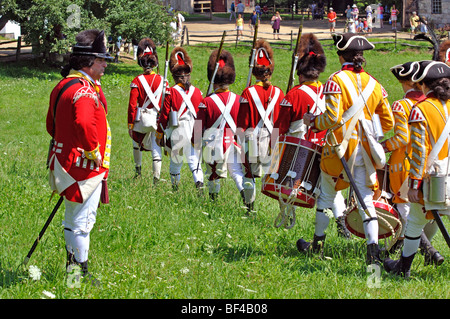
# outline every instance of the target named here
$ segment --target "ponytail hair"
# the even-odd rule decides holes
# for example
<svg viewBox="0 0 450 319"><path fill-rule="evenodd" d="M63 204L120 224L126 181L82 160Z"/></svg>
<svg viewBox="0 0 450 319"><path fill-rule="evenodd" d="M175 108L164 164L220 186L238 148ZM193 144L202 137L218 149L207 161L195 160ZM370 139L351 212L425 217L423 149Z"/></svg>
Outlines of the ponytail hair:
<svg viewBox="0 0 450 319"><path fill-rule="evenodd" d="M363 56L363 51L338 51L338 55L342 56L345 62L352 62L354 66L355 71L359 72L363 67L364 65L365 67L366 62L365 58Z"/></svg>
<svg viewBox="0 0 450 319"><path fill-rule="evenodd" d="M446 77L442 78L441 78L429 81L423 79L423 83L434 92L437 98L444 101L448 101L450 98L450 78Z"/></svg>

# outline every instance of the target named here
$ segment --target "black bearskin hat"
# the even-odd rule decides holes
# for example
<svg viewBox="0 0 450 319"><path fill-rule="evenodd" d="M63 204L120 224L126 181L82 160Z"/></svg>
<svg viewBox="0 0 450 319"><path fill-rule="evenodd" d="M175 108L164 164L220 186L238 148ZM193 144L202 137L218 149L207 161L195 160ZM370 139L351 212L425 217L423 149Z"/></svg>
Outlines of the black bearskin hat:
<svg viewBox="0 0 450 319"><path fill-rule="evenodd" d="M261 39L256 42L255 47L256 52L255 53L254 61L254 65L252 73L255 77L263 77L267 75L271 75L274 70L274 56L273 51L269 43L265 39Z"/></svg>
<svg viewBox="0 0 450 319"><path fill-rule="evenodd" d="M171 53L169 61L169 68L170 72L174 75L176 75L180 73L189 73L192 71L193 65L192 59L189 56L185 49L181 47L175 47Z"/></svg>
<svg viewBox="0 0 450 319"><path fill-rule="evenodd" d="M301 36L297 53L298 55L297 74L305 76L306 78L315 79L319 77L320 73L324 72L326 65L326 59L324 51L322 46L316 36L312 33L308 33Z"/></svg>
<svg viewBox="0 0 450 319"><path fill-rule="evenodd" d="M236 75L235 71L234 60L230 52L226 50L222 50L220 57L218 60L219 65L215 76L214 83L219 84L233 84L235 80ZM207 72L208 80L211 81L216 66L216 62L219 49L215 49L211 54L207 66Z"/></svg>
<svg viewBox="0 0 450 319"><path fill-rule="evenodd" d="M148 38L142 38L138 44L137 55L138 60L138 64L145 69L152 69L158 66L158 58L157 54L156 47L152 39Z"/></svg>

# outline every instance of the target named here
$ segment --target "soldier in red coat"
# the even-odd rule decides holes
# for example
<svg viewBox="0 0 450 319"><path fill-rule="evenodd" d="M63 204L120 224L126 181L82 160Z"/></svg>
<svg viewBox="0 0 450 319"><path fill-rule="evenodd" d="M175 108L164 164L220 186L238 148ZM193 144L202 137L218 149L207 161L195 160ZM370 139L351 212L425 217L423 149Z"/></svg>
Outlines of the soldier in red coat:
<svg viewBox="0 0 450 319"><path fill-rule="evenodd" d="M220 179L227 177L228 169L239 191L243 190L242 183L243 172L242 172L240 159L238 155L239 149L234 137L236 133L236 125L239 107L239 96L229 90L229 85L234 83L236 74L232 55L228 51L223 50L218 58L218 50L214 50L210 56L207 67L208 80L213 82L214 92L205 98L199 106L198 119L201 129L203 140L203 150L202 154L207 168L208 186L210 198L214 200L216 199L220 190ZM195 144L199 144L198 136L194 133ZM213 79L213 75L217 64L217 71Z"/></svg>
<svg viewBox="0 0 450 319"><path fill-rule="evenodd" d="M62 72L63 78L52 91L46 121L47 132L51 135L54 142L49 154L50 184L53 191L64 197L65 205L64 231L67 254L67 271L74 265L81 266L83 276L98 282L88 273L88 255L90 240L90 233L96 220L97 209L102 195L106 195L106 179L109 171L111 142L111 134L107 119L105 100L100 88L97 84L103 74L107 64L105 59L113 59L107 52L104 32L97 30L88 30L79 33L76 37L76 43L71 54L69 63Z"/></svg>
<svg viewBox="0 0 450 319"><path fill-rule="evenodd" d="M271 155L270 147L272 136L278 137L278 132L274 132L273 125L274 121L279 111L279 104L284 99L284 94L280 88L271 84L270 80L274 70L274 60L273 51L269 43L265 40L261 39L256 42L255 49L254 66L252 72L256 80L255 84L245 89L241 95L239 112L237 123L238 130L237 134L239 137L241 145L245 150L245 155L243 160L244 178L243 189L242 194L249 213L254 209L254 202L256 197L255 182L255 178L259 178L265 174L269 170Z"/></svg>
<svg viewBox="0 0 450 319"><path fill-rule="evenodd" d="M168 83L158 74L154 70L158 65L158 57L155 44L150 38L144 38L139 42L137 51L138 59L138 63L143 69L143 73L135 78L130 85L130 92L128 110L128 126L129 134L133 141L133 156L135 164L136 177L141 176L142 154L143 151L152 151L152 156L153 180L156 184L160 179L162 155L161 154L161 147L156 143L155 134L157 127L157 122L161 106L161 99L164 88L168 88Z"/></svg>
<svg viewBox="0 0 450 319"><path fill-rule="evenodd" d="M177 191L180 178L181 169L185 158L192 173L195 185L199 191L203 191L203 173L200 160L201 148L194 148L192 135L199 105L203 101L202 91L190 84L190 76L193 66L192 61L185 49L181 47L177 47L172 50L169 62L169 68L174 80L176 84L167 91L158 122L156 136L156 141L158 145L163 146L163 136L166 136L165 148L170 152L170 165L169 170L173 189Z"/></svg>

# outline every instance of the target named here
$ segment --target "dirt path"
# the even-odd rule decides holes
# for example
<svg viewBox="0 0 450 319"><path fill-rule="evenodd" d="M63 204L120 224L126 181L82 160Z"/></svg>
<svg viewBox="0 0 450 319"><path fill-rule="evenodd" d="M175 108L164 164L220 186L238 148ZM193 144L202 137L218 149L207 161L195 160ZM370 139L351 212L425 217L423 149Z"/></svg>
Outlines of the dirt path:
<svg viewBox="0 0 450 319"><path fill-rule="evenodd" d="M197 42L202 42L207 41L216 42L220 41L222 32L226 30L228 35L235 37L236 34L234 22L226 18L213 17L213 20L201 21L188 21L184 23L188 30L190 44ZM330 38L328 22L325 18L324 20L304 20L302 32L306 33L313 32L319 39ZM295 36L298 32L300 20L282 20L280 30L280 36L281 40L289 41L291 37L291 30ZM258 37L273 41L273 32L270 21L262 21L258 30ZM373 31L378 36L382 35L387 37L395 35L389 24L382 29L377 28ZM251 40L252 38L248 21L245 21L243 33L245 40ZM338 20L336 27L336 32L343 32L345 24L345 20ZM195 36L205 35L216 32L217 37L197 37ZM398 37L410 36L398 33Z"/></svg>

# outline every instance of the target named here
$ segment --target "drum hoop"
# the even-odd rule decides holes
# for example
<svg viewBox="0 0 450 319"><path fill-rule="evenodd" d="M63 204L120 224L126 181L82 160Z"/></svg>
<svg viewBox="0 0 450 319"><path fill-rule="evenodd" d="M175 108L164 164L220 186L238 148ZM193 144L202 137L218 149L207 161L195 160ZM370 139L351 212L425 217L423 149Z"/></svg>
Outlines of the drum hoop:
<svg viewBox="0 0 450 319"><path fill-rule="evenodd" d="M396 219L398 221L397 225L393 226L389 223L392 229L384 234L379 234L379 239L384 239L394 235L400 231L402 227L398 212L389 204L384 202L378 201L373 201L375 208L382 209L391 213L391 217ZM356 230L351 227L347 220L347 216L355 211L359 216L358 209L358 205L351 205L344 214L346 218L345 217L345 222L348 229L351 233L361 238L365 238L365 234L360 232ZM378 224L381 220L385 220L384 216L378 216L381 215L379 211L377 211Z"/></svg>

